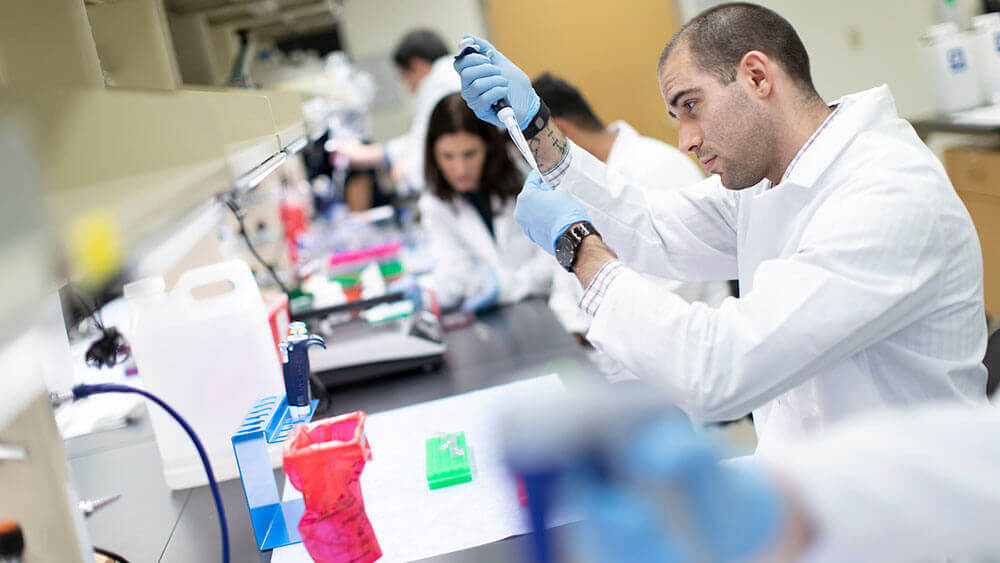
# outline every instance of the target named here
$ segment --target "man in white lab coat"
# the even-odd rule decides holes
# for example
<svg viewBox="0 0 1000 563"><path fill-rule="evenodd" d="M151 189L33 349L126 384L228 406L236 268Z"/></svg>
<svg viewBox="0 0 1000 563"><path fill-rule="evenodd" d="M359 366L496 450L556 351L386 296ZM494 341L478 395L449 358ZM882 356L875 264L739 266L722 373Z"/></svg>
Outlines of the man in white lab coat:
<svg viewBox="0 0 1000 563"><path fill-rule="evenodd" d="M408 33L401 39L394 52L393 59L400 77L413 95L412 106L413 118L408 132L383 144L366 145L352 142L341 142L337 144L336 151L346 156L353 168L391 167L400 192L421 191L424 186L424 141L431 112L440 100L449 94L459 90L459 79L453 67L449 50L437 32L425 29L417 29Z"/></svg>
<svg viewBox="0 0 1000 563"><path fill-rule="evenodd" d="M533 80L532 86L549 109L553 120L573 143L607 164L609 173L626 176L631 183L642 188L668 189L684 187L701 181L704 177L693 161L676 149L656 139L642 136L630 125L624 121L616 121L605 127L578 89L567 82L549 73L545 73ZM577 306L582 294L582 288L574 276L561 268L553 261L554 276L549 302L549 306L565 329L572 334L583 336L590 328L590 317ZM699 301L715 307L731 294L728 283L721 281L697 282L682 282L671 280L661 280L664 286L689 302Z"/></svg>
<svg viewBox="0 0 1000 563"><path fill-rule="evenodd" d="M477 40L486 56L471 54L456 62L465 99L480 118L495 121L489 105L506 97L523 123L547 185L543 190L537 176L530 177L519 198L516 217L529 236L570 268L586 289L581 305L593 319L588 339L631 370L658 384L678 406L700 420L732 419L753 412L761 456L783 441L820 432L828 425L868 409L937 399L984 403L986 374L982 362L986 339L980 247L973 225L939 162L896 112L888 87L882 86L825 104L813 87L805 48L789 23L771 10L750 4L725 4L703 12L682 28L663 51L658 70L659 84L670 113L678 118L680 147L695 154L713 176L689 189L643 191L608 173L605 165L567 140L537 99L525 74L485 41ZM739 278L741 299L727 299L718 309L688 303L640 276L642 272L685 281Z"/></svg>

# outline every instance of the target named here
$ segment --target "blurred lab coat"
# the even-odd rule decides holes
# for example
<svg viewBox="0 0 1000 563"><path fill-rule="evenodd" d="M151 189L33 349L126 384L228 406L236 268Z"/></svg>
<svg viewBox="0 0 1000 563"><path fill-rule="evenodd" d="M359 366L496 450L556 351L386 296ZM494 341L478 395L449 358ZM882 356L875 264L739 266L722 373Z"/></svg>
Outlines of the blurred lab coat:
<svg viewBox="0 0 1000 563"><path fill-rule="evenodd" d="M975 561L987 556L1000 557L1000 537L996 532L1000 509L1000 480L995 473L1000 464L1000 409L988 406L972 407L965 404L933 404L918 408L885 410L860 416L839 425L821 438L780 444L767 459L759 459L793 489L804 508L815 532L811 548L799 559L805 563L942 561L947 557Z"/></svg>
<svg viewBox="0 0 1000 563"><path fill-rule="evenodd" d="M617 133L607 160L608 173L628 177L635 186L645 189L673 189L697 183L704 177L696 164L678 150L656 139L642 136L625 121L617 121L608 126L608 130ZM566 271L553 260L554 275L549 305L555 315L567 332L585 334L590 326L590 317L579 308L578 304L583 292L575 275ZM728 283L720 281L696 282L682 282L671 280L655 280L689 302L699 301L715 307L731 294Z"/></svg>
<svg viewBox="0 0 1000 563"><path fill-rule="evenodd" d="M412 106L413 116L410 131L385 143L384 148L392 162L404 158L404 171L403 180L406 186L399 189L404 193L422 190L424 186L424 153L427 129L431 114L439 101L448 95L460 91L460 79L453 67L453 58L449 55L435 60L429 73L419 83L414 94Z"/></svg>
<svg viewBox="0 0 1000 563"><path fill-rule="evenodd" d="M784 180L773 188L767 180L743 191L726 191L717 177L677 190L642 190L607 172L607 166L571 143L568 166L549 174L548 181L578 197L603 238L627 267L607 286L588 332L588 339L631 371L660 385L669 398L693 417L704 420L732 420L752 411L758 438L757 454L763 456L781 442L818 433L830 424L871 408L941 399L984 404L986 375L982 362L986 341L980 244L970 218L939 161L898 114L887 86L843 97L836 112L816 134ZM739 279L741 299L727 299L716 309L688 302L641 277L640 272L679 280Z"/></svg>
<svg viewBox="0 0 1000 563"><path fill-rule="evenodd" d="M495 213L493 219L495 241L475 207L457 193L451 202L446 202L429 192L425 192L420 199L421 224L427 236L430 252L435 264L433 271L423 282L433 289L440 304L444 307L458 305L465 299L475 297L480 286L481 266L486 265L493 269L499 282L499 304L515 303L529 296L548 293L551 283L553 257L530 241L513 218L514 199L504 201L494 195L491 202Z"/></svg>

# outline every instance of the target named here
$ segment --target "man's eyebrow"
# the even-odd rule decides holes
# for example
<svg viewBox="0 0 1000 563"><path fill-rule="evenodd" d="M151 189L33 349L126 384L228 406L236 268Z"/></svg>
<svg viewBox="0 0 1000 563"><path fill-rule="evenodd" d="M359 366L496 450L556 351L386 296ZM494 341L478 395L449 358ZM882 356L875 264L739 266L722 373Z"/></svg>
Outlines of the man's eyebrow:
<svg viewBox="0 0 1000 563"><path fill-rule="evenodd" d="M696 90L696 88L689 88L680 91L673 96L668 105L672 107L676 106L680 98Z"/></svg>

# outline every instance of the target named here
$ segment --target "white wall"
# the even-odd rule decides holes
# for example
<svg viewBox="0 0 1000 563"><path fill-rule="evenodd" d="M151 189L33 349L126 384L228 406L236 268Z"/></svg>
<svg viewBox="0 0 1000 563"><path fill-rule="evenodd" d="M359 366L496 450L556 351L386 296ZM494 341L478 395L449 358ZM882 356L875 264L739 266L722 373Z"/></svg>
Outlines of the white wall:
<svg viewBox="0 0 1000 563"><path fill-rule="evenodd" d="M887 82L895 98L900 114L905 117L916 117L931 112L931 100L917 54L917 41L929 25L937 23L937 0L755 0L779 13L794 25L809 52L814 82L819 92L827 101ZM981 0L957 0L962 20L960 26L967 27L971 18L980 8ZM684 20L701 9L716 2L712 0L679 0Z"/></svg>
<svg viewBox="0 0 1000 563"><path fill-rule="evenodd" d="M936 0L756 0L787 18L797 29L810 54L814 81L821 95L828 100L885 83L891 87L901 115L914 118L931 110L930 98L917 54L917 41L929 25L937 22ZM488 35L481 0L346 0L341 23L346 51L363 65L388 60L397 41L408 31L416 27L427 27L439 31L449 44L456 44L466 32ZM405 102L373 111L372 127L374 140L385 140L408 129L411 116L406 95L399 84L386 84L388 69L382 67L380 87L396 89L394 94ZM957 0L966 27L982 3L978 0ZM683 16L693 6L712 3L702 0L679 0Z"/></svg>
<svg viewBox="0 0 1000 563"><path fill-rule="evenodd" d="M905 117L922 115L931 112L931 99L917 53L917 42L928 26L937 22L936 2L929 0L840 0L836 2L789 0L762 0L763 4L783 15L796 27L810 55L814 81L821 95L828 100L884 83L888 84L895 98L900 114ZM962 26L966 26L980 4L979 0L958 0L963 16Z"/></svg>
<svg viewBox="0 0 1000 563"><path fill-rule="evenodd" d="M408 95L403 94L403 88L384 64L388 63L391 69L391 54L397 43L405 33L415 28L424 27L438 31L449 45L456 45L466 33L486 35L486 27L480 0L346 0L341 20L341 30L346 52L363 67L381 64L381 71L375 73L381 88L393 88L401 102L390 107L376 108L372 116L372 136L375 141L384 141L409 129L411 117Z"/></svg>

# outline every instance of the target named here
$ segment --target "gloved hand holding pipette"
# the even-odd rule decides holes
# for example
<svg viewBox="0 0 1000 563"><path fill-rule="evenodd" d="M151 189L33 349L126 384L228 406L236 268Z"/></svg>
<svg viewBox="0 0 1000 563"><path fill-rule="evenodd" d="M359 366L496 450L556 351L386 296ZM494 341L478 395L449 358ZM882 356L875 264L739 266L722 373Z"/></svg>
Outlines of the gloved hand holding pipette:
<svg viewBox="0 0 1000 563"><path fill-rule="evenodd" d="M540 109L540 99L534 91L528 76L485 40L467 34L460 47L460 53L456 58L454 65L456 71L462 79L462 96L476 115L481 119L500 127L505 126L497 116L497 111L492 106L505 98L513 110L519 127L523 130ZM469 47L473 48L473 52L466 52Z"/></svg>
<svg viewBox="0 0 1000 563"><path fill-rule="evenodd" d="M526 179L515 210L515 218L529 238L548 252L554 255L556 241L572 223L590 221L584 208L569 193L554 191L543 185L540 171L522 133L541 108L541 102L526 74L485 40L467 35L460 46L460 54L456 57L454 66L461 78L462 85L461 96L478 117L491 124L505 126L519 149L533 169Z"/></svg>
<svg viewBox="0 0 1000 563"><path fill-rule="evenodd" d="M522 133L541 108L540 98L535 93L528 76L485 40L469 35L459 45L459 54L455 58L454 66L462 81L461 94L477 117L492 124L506 128L515 144L535 172L539 169Z"/></svg>

